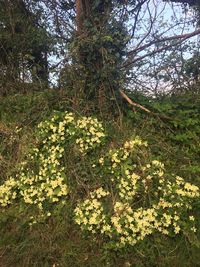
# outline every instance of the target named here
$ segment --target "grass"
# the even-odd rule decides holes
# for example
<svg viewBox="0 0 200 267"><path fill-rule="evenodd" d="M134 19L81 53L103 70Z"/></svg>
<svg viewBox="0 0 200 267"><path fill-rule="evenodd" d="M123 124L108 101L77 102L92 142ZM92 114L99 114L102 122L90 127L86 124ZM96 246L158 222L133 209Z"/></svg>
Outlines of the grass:
<svg viewBox="0 0 200 267"><path fill-rule="evenodd" d="M90 267L130 267L172 267L187 267L200 266L200 237L198 232L197 239L190 237L162 238L158 236L154 236L135 247L120 251L109 251L103 249L103 240L82 234L79 228L72 222L72 206L69 205L63 212L54 218L50 218L47 222L36 225L30 228L23 219L23 212L17 214L15 205L5 214L0 214L0 266L5 267ZM200 131L200 119L188 125L188 120L196 118L195 114L199 112L198 106L188 104L182 105L168 101L166 106L161 99L156 103L151 103L150 109L156 109L161 113L169 112L172 119L168 121L137 111L126 110L123 119L111 115L101 116L105 127L110 134L109 139L111 146L116 146L132 135L140 135L142 139L147 140L154 156L164 162L169 170L185 177L190 181L200 184L200 171L198 167L200 158L200 143L198 135ZM33 94L21 95L13 95L0 99L0 182L2 183L10 174L15 172L19 163L30 145L34 142L34 129L37 124L49 116L53 110L74 110L65 92L49 90L43 93L38 92ZM80 161L70 153L65 156L65 164L73 175L77 176L76 168L85 173L85 177L89 177L90 172L87 160ZM80 107L75 111L84 115L85 107ZM19 135L15 135L16 127L23 127ZM77 194L71 196L71 203L76 202ZM172 111L177 104L180 108L179 112ZM187 118L184 112L186 109L191 111ZM181 139L183 132L187 132L186 139ZM89 186L95 181L85 179ZM200 217L199 211L195 212ZM145 98L144 104L148 103ZM81 190L78 194L81 196ZM189 136L192 131L193 135ZM164 109L168 104L168 108Z"/></svg>

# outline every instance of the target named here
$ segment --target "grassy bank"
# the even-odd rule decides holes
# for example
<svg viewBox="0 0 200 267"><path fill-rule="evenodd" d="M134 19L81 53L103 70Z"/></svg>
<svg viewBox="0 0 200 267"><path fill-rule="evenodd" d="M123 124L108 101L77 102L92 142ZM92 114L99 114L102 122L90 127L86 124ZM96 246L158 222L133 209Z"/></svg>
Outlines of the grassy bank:
<svg viewBox="0 0 200 267"><path fill-rule="evenodd" d="M189 235L186 230L174 236L168 236L157 233L148 236L134 246L129 246L119 249L108 248L104 245L110 240L98 235L94 235L86 231L82 233L79 226L74 221L74 215L73 211L80 199L84 199L90 192L102 184L109 189L110 183L101 177L101 172L91 166L97 158L110 149L119 149L126 140L138 136L148 143L148 149L141 150L137 160L138 164L149 159L163 161L168 172L182 177L188 182L200 186L200 141L199 137L200 129L200 97L193 97L189 95L167 97L156 100L149 99L141 95L130 96L136 101L152 110L152 114L147 114L141 110L133 111L130 107L125 107L123 113L119 116L94 114L101 121L107 135L105 145L96 152L82 156L71 142L65 151L62 162L64 167L71 193L67 196L65 205L61 207L52 204L53 216L30 226L27 220L32 211L26 205L22 206L18 201L1 212L0 217L0 266L38 267L69 266L79 267L86 266L111 266L134 266L138 267L167 266L199 266L200 259L199 210L194 208L195 215L197 219L196 223L197 233ZM64 92L56 92L52 90L44 93L38 93L23 95L15 95L0 99L0 183L3 184L11 175L15 177L21 162L27 157L27 153L37 144L37 125L52 116L54 110L72 112L77 116L94 116L83 106L73 106ZM29 158L32 169L36 168Z"/></svg>

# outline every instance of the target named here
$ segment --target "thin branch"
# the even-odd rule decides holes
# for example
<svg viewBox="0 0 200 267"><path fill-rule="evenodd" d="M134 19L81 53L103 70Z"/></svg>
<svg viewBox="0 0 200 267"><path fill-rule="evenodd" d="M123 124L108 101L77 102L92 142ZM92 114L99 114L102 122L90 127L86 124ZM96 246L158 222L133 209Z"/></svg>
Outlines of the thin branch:
<svg viewBox="0 0 200 267"><path fill-rule="evenodd" d="M160 119L169 120L171 120L171 118L165 115L156 113L153 112L141 105L137 103L132 100L121 90L119 90L120 93L123 98L132 106L137 107L141 109L149 114L150 114Z"/></svg>
<svg viewBox="0 0 200 267"><path fill-rule="evenodd" d="M134 50L138 51L136 50L140 49L140 46L143 42L150 34L151 32L157 17L157 10L155 10L155 13L153 17L149 8L149 1L147 4L147 9L150 19L150 26L147 32L137 45L137 46ZM130 51L128 54L129 56L134 55L134 53L130 53Z"/></svg>
<svg viewBox="0 0 200 267"><path fill-rule="evenodd" d="M133 101L121 90L119 90L120 93L123 98L131 105L135 107L137 107L148 113L151 113L151 111L139 104Z"/></svg>
<svg viewBox="0 0 200 267"><path fill-rule="evenodd" d="M169 45L164 46L160 48L150 52L140 57L138 57L133 60L129 61L129 58L121 67L120 65L120 69L123 68L127 67L145 58L161 52L174 46L180 45L181 43L190 38L199 34L200 34L200 29L197 30L191 33L187 34L179 35L166 38L162 39L162 41L161 40L155 41L149 45L148 44L143 46L145 48L153 44L155 44L165 41L181 39L180 41Z"/></svg>
<svg viewBox="0 0 200 267"><path fill-rule="evenodd" d="M199 4L199 0L162 0L165 2L171 2L169 1L177 3L188 4L192 6L194 5L198 5Z"/></svg>
<svg viewBox="0 0 200 267"><path fill-rule="evenodd" d="M162 39L158 39L148 43L140 47L136 47L138 48L131 50L132 51L128 52L128 55L130 55L134 54L139 51L143 50L155 44L157 44L162 42L171 41L179 39L187 39L197 35L200 34L200 28L195 31L190 33L178 35L167 37Z"/></svg>
<svg viewBox="0 0 200 267"><path fill-rule="evenodd" d="M133 13L138 10L139 7L139 10L142 6L144 4L148 1L150 0L144 0L140 2L139 0L139 3L131 10L129 11L132 13Z"/></svg>

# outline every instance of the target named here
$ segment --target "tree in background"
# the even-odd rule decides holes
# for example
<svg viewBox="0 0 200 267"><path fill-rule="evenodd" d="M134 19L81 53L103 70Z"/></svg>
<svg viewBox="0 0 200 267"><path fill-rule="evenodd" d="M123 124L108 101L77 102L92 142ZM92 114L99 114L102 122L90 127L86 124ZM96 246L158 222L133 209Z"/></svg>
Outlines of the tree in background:
<svg viewBox="0 0 200 267"><path fill-rule="evenodd" d="M183 44L190 38L200 34L199 28L191 33L188 26L194 18L182 18L179 22L175 19L166 26L162 19L164 15L164 7L168 5L164 0L158 3L150 0L115 0L111 1L105 0L53 0L49 1L45 0L36 1L27 0L9 1L5 7L6 0L0 2L6 12L1 13L2 20L1 27L2 36L1 47L4 51L2 55L2 69L9 74L13 73L9 69L18 70L11 76L21 78L22 74L30 70L32 81L47 81L49 60L47 56L49 50L46 26L54 41L54 50L59 62L52 65L50 69L54 71L58 68L60 79L60 86L68 87L69 95L75 95L92 101L95 100L98 106L105 106L106 100L111 104L120 102L121 94L121 89L127 88L131 83L136 85L140 76L150 67L154 70L157 63L157 56ZM185 0L173 1L166 2L178 2L192 5L199 2ZM20 33L13 28L21 19ZM5 67L10 62L11 67ZM160 9L159 4L164 4ZM7 12L8 16L3 15Z"/></svg>
<svg viewBox="0 0 200 267"><path fill-rule="evenodd" d="M116 99L120 94L125 85L125 81L129 82L130 75L133 75L133 84L138 78L134 75L133 68L138 68L143 74L143 80L145 80L143 67L149 60L151 67L154 56L180 46L187 40L199 34L200 30L189 33L184 33L185 25L187 21L176 22L176 26L179 27L180 35L176 33L176 28L173 35L173 25L169 25L169 28L164 28L156 23L162 13L156 3L147 0L141 1L92 1L76 0L76 17L77 29L71 47L71 54L76 58L75 62L79 64L78 73L88 74L83 78L87 96L91 96L92 100L96 96L102 104L102 88L104 88L103 99ZM143 24L145 24L145 29L142 31ZM184 31L180 31L181 27ZM186 5L189 2L185 1Z"/></svg>
<svg viewBox="0 0 200 267"><path fill-rule="evenodd" d="M38 83L48 85L48 60L47 56L50 45L50 40L45 28L40 24L37 15L30 11L27 3L24 0L10 1L1 0L0 3L0 66L2 74L1 80L3 88L7 82L12 83L17 81L20 82L26 82L31 80Z"/></svg>
<svg viewBox="0 0 200 267"><path fill-rule="evenodd" d="M73 37L70 49L74 61L80 66L77 68L82 70L84 74L84 84L83 89L89 100L90 99L97 99L99 105L101 106L105 104L107 100L118 98L119 88L124 81L124 72L117 67L123 63L126 52L126 47L129 37L128 32L126 28L126 24L128 17L122 17L123 13L123 5L120 0L115 3L111 1L76 1L76 14L77 30Z"/></svg>

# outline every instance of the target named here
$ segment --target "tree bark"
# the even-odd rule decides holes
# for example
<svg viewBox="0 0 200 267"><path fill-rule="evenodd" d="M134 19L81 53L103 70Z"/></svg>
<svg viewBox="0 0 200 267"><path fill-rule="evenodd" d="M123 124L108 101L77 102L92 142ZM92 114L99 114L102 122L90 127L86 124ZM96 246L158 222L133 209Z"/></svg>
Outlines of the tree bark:
<svg viewBox="0 0 200 267"><path fill-rule="evenodd" d="M90 14L90 4L91 6L90 0L76 0L76 18L77 28L77 32L80 33L85 29L83 29L84 27L84 21Z"/></svg>

